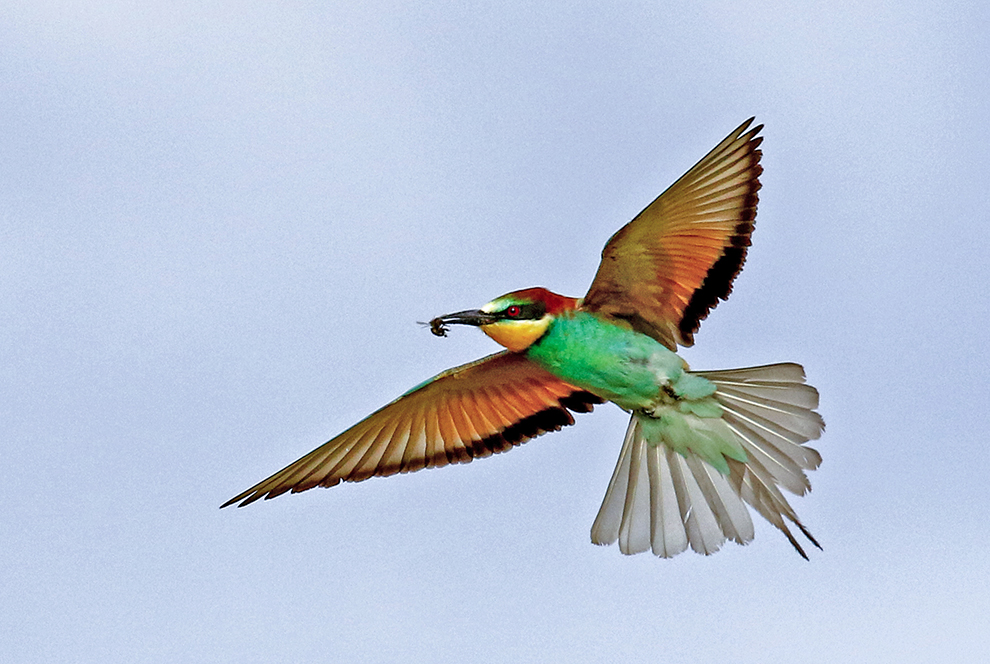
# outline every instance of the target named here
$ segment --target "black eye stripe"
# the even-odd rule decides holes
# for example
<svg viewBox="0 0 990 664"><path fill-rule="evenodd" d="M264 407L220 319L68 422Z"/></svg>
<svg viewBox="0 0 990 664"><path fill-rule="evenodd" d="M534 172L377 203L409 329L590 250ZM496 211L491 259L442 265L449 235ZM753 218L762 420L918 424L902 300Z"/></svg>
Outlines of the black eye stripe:
<svg viewBox="0 0 990 664"><path fill-rule="evenodd" d="M534 303L516 304L510 305L500 312L501 318L511 320L537 320L543 317L546 312L546 307L544 303L540 302L532 302Z"/></svg>

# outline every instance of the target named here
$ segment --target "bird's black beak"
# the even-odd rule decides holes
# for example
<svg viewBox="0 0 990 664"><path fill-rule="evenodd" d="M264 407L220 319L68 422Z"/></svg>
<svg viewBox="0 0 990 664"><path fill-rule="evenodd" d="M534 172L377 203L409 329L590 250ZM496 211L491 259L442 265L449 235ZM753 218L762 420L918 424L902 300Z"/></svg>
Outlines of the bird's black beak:
<svg viewBox="0 0 990 664"><path fill-rule="evenodd" d="M497 316L477 309L458 312L438 317L431 320L429 324L432 333L437 336L446 336L448 326L454 324L481 326L496 322L501 319Z"/></svg>

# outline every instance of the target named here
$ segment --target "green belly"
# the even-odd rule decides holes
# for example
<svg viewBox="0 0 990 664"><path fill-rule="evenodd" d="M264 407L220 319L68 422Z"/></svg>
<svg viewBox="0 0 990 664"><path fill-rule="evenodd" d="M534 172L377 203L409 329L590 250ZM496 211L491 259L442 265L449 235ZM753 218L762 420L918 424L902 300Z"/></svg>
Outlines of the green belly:
<svg viewBox="0 0 990 664"><path fill-rule="evenodd" d="M672 389L680 384L686 376L681 359L674 353L650 337L583 312L569 312L554 321L544 336L526 351L527 357L566 381L611 401L628 410L638 410L650 408L660 400L667 385Z"/></svg>

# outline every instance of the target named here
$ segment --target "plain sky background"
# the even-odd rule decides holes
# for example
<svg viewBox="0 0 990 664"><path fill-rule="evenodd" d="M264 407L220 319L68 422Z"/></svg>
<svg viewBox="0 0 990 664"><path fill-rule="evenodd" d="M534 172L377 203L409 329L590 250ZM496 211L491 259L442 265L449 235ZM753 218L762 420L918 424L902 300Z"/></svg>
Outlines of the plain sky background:
<svg viewBox="0 0 990 664"><path fill-rule="evenodd" d="M987 223L990 216L990 4L978 0L822 2L194 2L7 0L0 7L0 660L6 662L897 662L990 661L990 389ZM466 465L334 487L220 512L219 504L307 452L421 380L497 348L475 329L437 339L415 321L479 305L508 290L537 285L575 296L585 293L607 238L751 114L765 125L763 186L753 248L731 298L714 311L685 355L695 368L724 368L780 361L803 362L828 425L812 493L793 504L825 548L804 561L763 521L752 545L665 560L590 545L589 530L617 457L627 417L612 405L505 455Z"/></svg>

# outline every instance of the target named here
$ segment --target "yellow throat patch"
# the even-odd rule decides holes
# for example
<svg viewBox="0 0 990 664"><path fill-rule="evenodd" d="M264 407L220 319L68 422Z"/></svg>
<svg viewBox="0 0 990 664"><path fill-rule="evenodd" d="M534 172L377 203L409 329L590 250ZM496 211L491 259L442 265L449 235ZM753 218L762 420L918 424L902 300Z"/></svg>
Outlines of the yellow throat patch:
<svg viewBox="0 0 990 664"><path fill-rule="evenodd" d="M548 315L538 320L504 320L494 323L481 326L482 331L496 342L508 349L515 352L522 352L540 338L545 333L551 319Z"/></svg>

